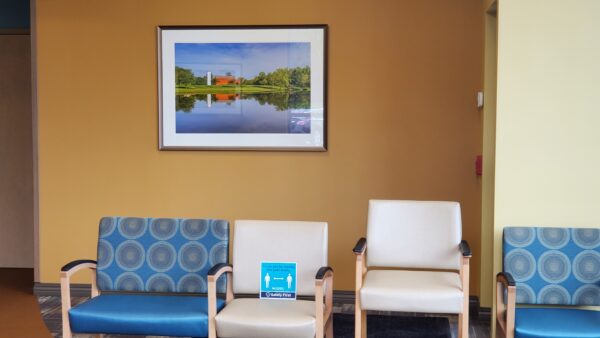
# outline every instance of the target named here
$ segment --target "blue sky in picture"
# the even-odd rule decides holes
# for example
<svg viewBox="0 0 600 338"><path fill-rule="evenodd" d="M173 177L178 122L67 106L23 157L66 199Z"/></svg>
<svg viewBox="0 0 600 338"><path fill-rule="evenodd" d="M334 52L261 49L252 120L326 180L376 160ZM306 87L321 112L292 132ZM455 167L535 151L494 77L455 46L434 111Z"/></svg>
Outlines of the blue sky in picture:
<svg viewBox="0 0 600 338"><path fill-rule="evenodd" d="M310 66L310 43L175 43L175 64L180 67L191 69L197 77L205 75L207 70L216 72L229 69L233 70L232 75L241 76L248 79L253 78L261 72L269 73L279 68L290 68ZM209 69L210 65L219 65L214 69ZM242 74L234 74L238 72Z"/></svg>

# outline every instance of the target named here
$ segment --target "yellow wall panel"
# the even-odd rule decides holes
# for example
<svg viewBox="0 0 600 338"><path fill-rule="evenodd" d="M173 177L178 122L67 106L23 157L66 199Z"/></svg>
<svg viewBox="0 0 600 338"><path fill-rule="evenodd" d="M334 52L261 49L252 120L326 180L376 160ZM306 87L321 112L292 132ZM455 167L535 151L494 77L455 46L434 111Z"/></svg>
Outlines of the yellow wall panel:
<svg viewBox="0 0 600 338"><path fill-rule="evenodd" d="M502 229L506 226L544 226L599 227L600 183L600 135L598 131L600 116L598 107L600 88L600 41L597 34L600 28L596 15L600 10L600 2L593 0L562 1L558 0L500 0L498 21L498 84L496 138L495 219L494 272L500 271L502 259Z"/></svg>

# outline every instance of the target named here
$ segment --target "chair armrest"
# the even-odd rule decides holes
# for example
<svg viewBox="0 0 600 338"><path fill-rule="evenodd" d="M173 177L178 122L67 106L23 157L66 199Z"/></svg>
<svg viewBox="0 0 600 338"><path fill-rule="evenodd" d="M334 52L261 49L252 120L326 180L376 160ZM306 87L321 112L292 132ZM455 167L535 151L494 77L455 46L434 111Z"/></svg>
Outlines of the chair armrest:
<svg viewBox="0 0 600 338"><path fill-rule="evenodd" d="M499 272L497 275L497 282L501 282L505 288L511 287L515 287L516 283L514 279L510 273L506 272Z"/></svg>
<svg viewBox="0 0 600 338"><path fill-rule="evenodd" d="M333 274L333 270L332 268L328 266L323 266L325 267L321 267L317 272L315 278L317 280L322 280L328 276Z"/></svg>
<svg viewBox="0 0 600 338"><path fill-rule="evenodd" d="M230 303L233 299L232 276L233 272L233 268L231 264L224 263L220 263L213 266L209 271L207 275L208 289L208 332L210 338L216 337L216 327L215 318L217 314L217 281L222 274L225 273L231 274L227 280L226 300L226 304Z"/></svg>
<svg viewBox="0 0 600 338"><path fill-rule="evenodd" d="M97 262L93 260L76 260L66 264L61 268L60 275L61 297L61 306L62 318L63 332L70 330L69 318L68 313L71 307L70 284L70 276L83 269L88 268L95 271L97 266ZM92 279L91 288L91 298L98 296L99 292L97 287L95 275Z"/></svg>
<svg viewBox="0 0 600 338"><path fill-rule="evenodd" d="M472 252L470 247L467 241L463 239L459 245L459 248L461 252L463 257L472 257Z"/></svg>
<svg viewBox="0 0 600 338"><path fill-rule="evenodd" d="M231 264L223 263L219 263L215 265L208 271L207 277L208 275L209 279L211 277L216 281L220 276L221 275L226 272L232 272L232 266Z"/></svg>
<svg viewBox="0 0 600 338"><path fill-rule="evenodd" d="M209 271L207 275L209 301L210 303L211 297L214 297L215 303L214 305L216 306L216 285L217 281L223 273L229 273L231 276L233 273L233 268L231 264L223 263L218 263L212 267ZM229 303L233 298L232 278L230 277L227 281L226 299L226 303Z"/></svg>
<svg viewBox="0 0 600 338"><path fill-rule="evenodd" d="M353 247L353 252L357 255L363 254L365 251L366 250L367 242L366 238L363 237L358 240L354 248Z"/></svg>
<svg viewBox="0 0 600 338"><path fill-rule="evenodd" d="M87 268L95 270L97 267L97 262L94 260L90 260L86 259L84 260L75 260L66 264L61 268L60 274L61 280L61 284L64 280L64 283L69 284L70 282L70 276L83 269ZM92 292L94 292L95 284L95 279L92 284Z"/></svg>
<svg viewBox="0 0 600 338"><path fill-rule="evenodd" d="M89 260L76 260L68 263L63 266L60 273L61 278L65 278L66 282L69 283L70 276L83 269L87 268L92 269L96 269L98 263L94 260Z"/></svg>
<svg viewBox="0 0 600 338"><path fill-rule="evenodd" d="M332 319L333 311L333 269L328 266L323 266L317 272L315 278L315 304L316 326L317 332L316 337L324 337L323 332L323 328L327 326ZM323 307L323 298L324 300L325 307Z"/></svg>
<svg viewBox="0 0 600 338"><path fill-rule="evenodd" d="M97 264L98 263L94 260L85 259L83 260L75 260L70 262L66 264L61 268L61 272L68 272L73 269L77 269L74 271L72 271L72 273L83 268L94 268ZM90 264L88 265L83 265L85 264Z"/></svg>
<svg viewBox="0 0 600 338"><path fill-rule="evenodd" d="M359 292L362 286L364 277L367 272L366 261L366 254L367 242L366 238L362 237L357 242L353 249L356 259L356 267L355 274L356 272L355 287L355 308L359 308L360 304L359 302L360 298L359 296Z"/></svg>
<svg viewBox="0 0 600 338"><path fill-rule="evenodd" d="M499 272L496 277L496 312L497 330L501 333L503 333L505 338L514 338L515 319L516 301L516 284L511 274L507 272ZM504 289L507 289L507 298L506 305L504 302Z"/></svg>

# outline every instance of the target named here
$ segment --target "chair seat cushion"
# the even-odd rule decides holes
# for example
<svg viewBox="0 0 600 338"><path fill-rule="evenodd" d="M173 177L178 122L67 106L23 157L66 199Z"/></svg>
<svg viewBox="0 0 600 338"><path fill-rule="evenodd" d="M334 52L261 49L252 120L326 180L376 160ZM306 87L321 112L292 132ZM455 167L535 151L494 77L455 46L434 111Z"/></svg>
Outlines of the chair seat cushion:
<svg viewBox="0 0 600 338"><path fill-rule="evenodd" d="M558 308L517 308L515 316L515 338L600 338L600 311Z"/></svg>
<svg viewBox="0 0 600 338"><path fill-rule="evenodd" d="M281 300L247 299L236 299L229 303L216 317L217 337L253 337L270 338L293 337L315 337L315 302L302 300L291 301Z"/></svg>
<svg viewBox="0 0 600 338"><path fill-rule="evenodd" d="M451 313L455 314L462 313L463 303L463 294L459 274L451 272L372 270L367 272L363 286L360 291L361 309L366 310L441 313Z"/></svg>
<svg viewBox="0 0 600 338"><path fill-rule="evenodd" d="M121 294L103 294L72 308L69 312L70 325L73 332L86 333L103 333L141 335L203 337L208 336L208 305L206 297L192 296ZM224 304L223 300L217 299L218 308L222 308Z"/></svg>

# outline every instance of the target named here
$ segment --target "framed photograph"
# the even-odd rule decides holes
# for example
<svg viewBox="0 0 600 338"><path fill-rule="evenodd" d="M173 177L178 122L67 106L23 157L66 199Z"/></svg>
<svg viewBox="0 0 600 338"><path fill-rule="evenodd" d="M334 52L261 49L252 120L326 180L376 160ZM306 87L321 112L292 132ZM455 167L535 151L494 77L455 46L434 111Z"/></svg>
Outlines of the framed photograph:
<svg viewBox="0 0 600 338"><path fill-rule="evenodd" d="M303 26L219 26L173 27L162 26L158 28L159 74L159 149L257 150L326 151L327 25L307 25Z"/></svg>

